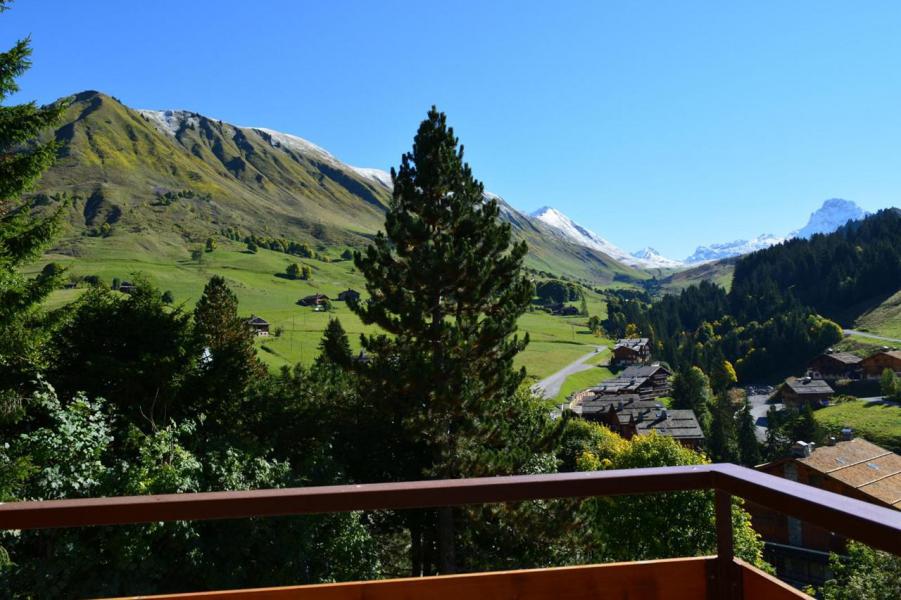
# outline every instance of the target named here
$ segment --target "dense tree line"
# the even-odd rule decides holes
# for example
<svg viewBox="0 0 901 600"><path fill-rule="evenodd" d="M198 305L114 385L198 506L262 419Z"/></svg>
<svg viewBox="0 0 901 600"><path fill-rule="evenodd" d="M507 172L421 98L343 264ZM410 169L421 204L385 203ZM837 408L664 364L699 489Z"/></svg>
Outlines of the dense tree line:
<svg viewBox="0 0 901 600"><path fill-rule="evenodd" d="M259 236L252 233L243 235L236 229L228 227L220 231L221 234L228 239L244 243L254 251L258 248L264 248L270 250L304 258L308 258L325 261L329 261L328 257L317 251L307 244L282 238Z"/></svg>
<svg viewBox="0 0 901 600"><path fill-rule="evenodd" d="M582 287L577 284L571 282L554 279L538 281L535 285L535 294L541 304L560 304L581 299L583 295Z"/></svg>
<svg viewBox="0 0 901 600"><path fill-rule="evenodd" d="M193 311L165 303L150 281L138 277L128 296L92 287L76 302L52 312L40 311L40 302L60 281L56 270L28 279L19 268L51 241L55 222L28 222L16 217L20 193L51 159L53 147L31 146L18 170L0 171L4 213L0 228L0 294L16 302L3 302L0 397L0 501L242 489L702 463L706 459L665 437L649 436L629 442L596 425L566 418L555 421L523 382L525 374L511 363L528 339L516 336L516 322L531 301L533 288L521 272L526 246L512 243L509 226L499 222L496 201L486 201L443 114L433 110L422 124L397 174L385 230L368 250L353 257L373 301L353 307L363 320L382 330L364 337L365 358L354 357L339 321L329 322L315 364L268 373L256 356L252 334L224 277L211 277ZM657 498L541 502L431 510L399 511L0 533L0 595L7 597L84 597L327 581L711 553L716 546L711 494L688 492ZM2 122L29 126L0 141L5 149L30 139L59 113L57 108L0 108ZM737 554L759 564L762 548L739 504L734 505ZM18 74L25 67L26 44L0 57L0 71ZM13 89L10 76L0 80L5 94Z"/></svg>
<svg viewBox="0 0 901 600"><path fill-rule="evenodd" d="M765 321L780 313L802 307L828 317L839 320L853 316L869 302L882 299L896 292L901 281L901 210L893 208L883 210L860 221L851 222L829 235L816 234L810 239L794 239L780 245L753 253L739 259L736 265L730 298L732 312L741 322Z"/></svg>
<svg viewBox="0 0 901 600"><path fill-rule="evenodd" d="M744 314L736 311L735 290L730 293L708 281L687 288L677 295L670 295L650 304L638 299L611 299L608 305L608 316L602 326L613 336L624 336L631 323L639 332L652 338L656 355L678 369L700 366L705 372L710 372L725 359L733 363L741 381L790 371L803 365L814 355L841 339L841 328L833 322L810 310L797 305L783 305L783 311L775 311L765 320L748 320Z"/></svg>

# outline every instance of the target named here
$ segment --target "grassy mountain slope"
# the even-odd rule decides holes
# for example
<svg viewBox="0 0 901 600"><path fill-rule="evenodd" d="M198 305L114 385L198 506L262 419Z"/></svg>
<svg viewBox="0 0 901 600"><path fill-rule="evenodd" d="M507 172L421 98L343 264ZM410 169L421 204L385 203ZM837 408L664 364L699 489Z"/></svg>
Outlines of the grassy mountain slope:
<svg viewBox="0 0 901 600"><path fill-rule="evenodd" d="M242 244L225 239L213 253L204 253L202 262L197 263L185 255L151 255L142 249L129 246L124 238L87 238L81 257L51 252L45 259L67 266L71 275L95 275L108 284L112 278L129 279L133 273L140 272L159 288L173 292L176 305L182 304L190 310L201 295L204 285L213 274L223 275L238 297L242 314L257 314L269 321L273 330L283 328L282 336L256 339L260 356L273 368L300 363L309 364L318 352L318 344L329 318L337 316L347 331L353 346L358 349L359 334L370 330L341 302L334 302L332 314L323 313L295 304L300 297L320 292L332 298L349 287L362 291L365 283L350 261L323 262L316 260L306 260L269 250L260 250L256 253L247 252ZM530 333L531 343L517 358L517 365L526 367L531 376L545 377L593 349L593 344L604 342L588 333L585 317L559 317L540 311L526 313L519 321L520 330ZM314 271L310 281L292 281L278 276L292 261L307 265ZM85 289L81 288L57 290L51 298L49 308L59 307L76 299ZM605 304L600 295L588 289L586 298L590 313L605 316ZM42 262L31 266L31 272L39 272Z"/></svg>
<svg viewBox="0 0 901 600"><path fill-rule="evenodd" d="M391 189L376 176L355 170L306 140L263 129L239 127L187 111L137 111L104 94L90 91L77 94L62 126L52 133L62 146L60 160L44 176L38 192L51 204L58 193L70 195L69 228L56 251L74 256L84 256L98 246L86 240L108 230L108 240L124 249L146 252L148 258L179 255L228 226L246 234L292 240L322 247L362 246L381 228ZM569 243L546 225L519 213L504 203L503 217L510 222L517 237L527 241L531 251L526 263L534 268L602 284L645 279L648 274L626 266L601 253Z"/></svg>

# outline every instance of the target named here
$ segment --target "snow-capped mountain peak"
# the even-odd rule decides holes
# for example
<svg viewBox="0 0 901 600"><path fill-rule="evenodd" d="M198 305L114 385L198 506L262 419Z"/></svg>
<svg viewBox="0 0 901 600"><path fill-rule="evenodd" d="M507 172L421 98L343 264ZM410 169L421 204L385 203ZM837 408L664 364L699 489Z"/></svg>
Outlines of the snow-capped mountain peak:
<svg viewBox="0 0 901 600"><path fill-rule="evenodd" d="M632 253L632 256L643 261L648 266L662 268L675 268L683 266L683 262L662 256L656 249L649 246Z"/></svg>
<svg viewBox="0 0 901 600"><path fill-rule="evenodd" d="M816 233L831 233L851 220L857 220L865 218L869 214L852 201L836 198L825 200L821 207L812 213L806 225L802 228L792 232L789 237L809 238Z"/></svg>
<svg viewBox="0 0 901 600"><path fill-rule="evenodd" d="M732 242L712 244L708 246L699 246L692 255L685 259L685 263L694 264L738 256L766 248L783 242L787 239L769 234L763 234L751 240L736 240Z"/></svg>
<svg viewBox="0 0 901 600"><path fill-rule="evenodd" d="M594 232L583 227L555 208L544 206L529 215L542 222L560 233L571 242L599 251L629 266L649 268L658 268L663 266L656 261L635 256L618 247ZM661 257L664 261L669 260Z"/></svg>

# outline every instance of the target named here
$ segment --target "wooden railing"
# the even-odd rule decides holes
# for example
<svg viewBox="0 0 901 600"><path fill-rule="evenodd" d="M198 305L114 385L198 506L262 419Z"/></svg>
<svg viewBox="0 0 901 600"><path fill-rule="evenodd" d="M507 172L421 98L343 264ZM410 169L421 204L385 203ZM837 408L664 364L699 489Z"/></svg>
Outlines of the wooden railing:
<svg viewBox="0 0 901 600"><path fill-rule="evenodd" d="M901 556L901 512L730 464L705 465L539 475L281 489L19 502L0 504L0 529L16 530L46 528L127 524L181 520L201 520L340 512L362 510L423 508L543 499L589 497L695 490L715 490L717 557L685 560L702 561L709 572L704 585L711 597L735 599L758 589L753 586L774 583L734 558L730 499L734 495ZM351 595L309 595L303 597L362 597L356 591ZM427 585L420 580L402 580L406 585ZM601 574L605 566L583 567ZM359 584L335 584L363 586L381 582L370 582Z"/></svg>

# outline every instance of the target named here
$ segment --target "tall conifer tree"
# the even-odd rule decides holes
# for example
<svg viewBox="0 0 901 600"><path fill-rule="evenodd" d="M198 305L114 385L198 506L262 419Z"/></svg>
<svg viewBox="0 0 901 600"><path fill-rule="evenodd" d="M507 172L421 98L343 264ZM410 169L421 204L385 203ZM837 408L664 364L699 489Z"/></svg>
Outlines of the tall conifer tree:
<svg viewBox="0 0 901 600"><path fill-rule="evenodd" d="M33 102L9 106L4 105L5 100L19 89L15 80L31 67L29 41L27 37L17 42L9 51L0 53L0 373L0 394L6 389L6 395L28 379L39 359L37 340L32 321L34 309L62 280L59 276L28 279L20 275L21 266L39 255L49 244L59 224L59 212L48 218L37 218L32 213L32 205L19 199L21 194L30 188L56 157L56 143L38 143L37 136L58 120L67 103L61 102L51 106L39 107ZM0 12L5 11L10 3L6 0L0 0Z"/></svg>
<svg viewBox="0 0 901 600"><path fill-rule="evenodd" d="M463 160L463 150L444 116L433 107L418 129L411 152L404 155L398 172L392 171L394 190L386 217L385 230L363 254L357 253L354 262L366 279L371 302L351 304L365 324L376 324L390 335L363 336L362 344L371 357L364 369L372 391L386 399L383 411L394 416L408 452L396 467L399 476L409 475L442 478L466 476L473 472L472 453L460 451L482 436L489 437L498 406L515 394L526 373L513 368L513 358L529 341L515 335L517 319L527 308L533 294L531 283L520 273L527 245L512 242L510 225L500 222L498 201L485 198L484 189ZM453 513L445 508L438 513L439 569L442 573L455 571Z"/></svg>

